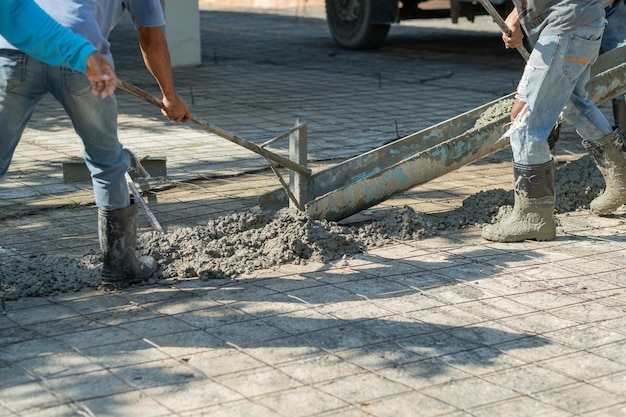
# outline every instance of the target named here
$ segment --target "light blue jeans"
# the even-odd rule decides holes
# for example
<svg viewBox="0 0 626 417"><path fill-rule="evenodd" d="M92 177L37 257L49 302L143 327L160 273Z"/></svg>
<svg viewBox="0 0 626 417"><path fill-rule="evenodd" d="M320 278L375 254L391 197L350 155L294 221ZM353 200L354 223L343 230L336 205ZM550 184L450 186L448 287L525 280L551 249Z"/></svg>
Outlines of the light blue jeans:
<svg viewBox="0 0 626 417"><path fill-rule="evenodd" d="M622 0L618 0L610 6L606 8L606 14L607 24L603 36L600 50L600 54L604 53L622 46L626 45L626 3ZM626 94L615 98L622 101L626 100Z"/></svg>
<svg viewBox="0 0 626 417"><path fill-rule="evenodd" d="M572 124L582 139L589 141L598 140L612 133L612 126L603 114L587 97L584 88L590 77L590 70L598 55L605 22L603 18L590 25L559 35L541 35L535 44L520 81L517 90L518 97L526 103L526 108L520 112L509 133L514 162L524 165L539 165L552 160L547 138L562 112L567 122Z"/></svg>
<svg viewBox="0 0 626 417"><path fill-rule="evenodd" d="M130 159L117 138L117 103L114 95L103 99L92 94L90 82L84 74L64 68L47 65L18 51L8 50L0 50L0 177L5 175L22 134L37 105L46 93L51 93L64 107L84 145L84 159L91 174L96 204L100 209L109 210L127 207L130 201L125 175L130 167Z"/></svg>

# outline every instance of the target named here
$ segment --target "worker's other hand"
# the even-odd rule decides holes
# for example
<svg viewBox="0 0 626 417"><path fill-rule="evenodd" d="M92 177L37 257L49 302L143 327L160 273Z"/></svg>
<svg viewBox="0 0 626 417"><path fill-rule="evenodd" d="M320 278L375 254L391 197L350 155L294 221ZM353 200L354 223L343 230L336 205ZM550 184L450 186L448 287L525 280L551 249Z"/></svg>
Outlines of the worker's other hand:
<svg viewBox="0 0 626 417"><path fill-rule="evenodd" d="M515 120L526 105L526 103L523 99L516 97L511 110L510 119L512 123Z"/></svg>
<svg viewBox="0 0 626 417"><path fill-rule="evenodd" d="M94 52L87 58L87 68L86 75L92 86L92 93L96 96L100 96L104 98L114 93L117 86L118 80L117 76L113 68L105 58L99 52Z"/></svg>
<svg viewBox="0 0 626 417"><path fill-rule="evenodd" d="M166 97L162 97L162 105L163 103L162 114L170 120L181 122L186 122L192 120L192 115L188 106L186 102L177 94L170 100Z"/></svg>
<svg viewBox="0 0 626 417"><path fill-rule="evenodd" d="M515 48L523 46L523 42L524 36L521 26L518 19L514 18L508 19L505 22L507 26L510 30L510 35L504 34L501 36L507 49L511 48Z"/></svg>

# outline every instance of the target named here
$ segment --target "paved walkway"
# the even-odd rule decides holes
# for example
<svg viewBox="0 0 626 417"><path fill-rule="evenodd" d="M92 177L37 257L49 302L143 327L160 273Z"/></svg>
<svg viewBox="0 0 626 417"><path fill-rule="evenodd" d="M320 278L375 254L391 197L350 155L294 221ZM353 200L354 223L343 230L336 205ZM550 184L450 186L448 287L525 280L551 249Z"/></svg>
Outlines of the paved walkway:
<svg viewBox="0 0 626 417"><path fill-rule="evenodd" d="M7 301L7 315L0 315L0 416L256 416L320 417L393 416L582 416L626 416L626 298L624 275L626 256L624 215L601 219L582 211L560 216L557 240L545 243L495 244L480 240L478 227L417 241L400 241L328 264L287 265L230 280L177 280L161 286L137 286L116 294L92 291ZM203 67L176 70L177 85L198 116L259 144L291 127L298 116L309 122L310 157L314 170L457 115L513 91L521 67L519 57L501 50L494 26L485 19L472 26L430 22L420 27L406 25L392 28L388 45L376 52L350 52L334 48L323 20L299 16L214 12L202 13ZM120 137L137 155L167 156L168 178L151 183L150 205L162 224L170 230L255 206L258 194L279 186L263 160L248 151L198 129L164 121L155 109L120 91ZM0 184L0 256L51 254L82 254L97 250L93 201L89 183L63 184L61 162L81 155L81 147L62 111L48 98L40 106L21 143L8 176ZM510 154L505 150L372 208L408 205L436 220L482 189L511 188ZM155 93L154 83L141 65L133 32L126 21L112 36L120 77ZM567 130L559 146L561 160L579 158L583 149ZM141 229L150 230L145 217Z"/></svg>

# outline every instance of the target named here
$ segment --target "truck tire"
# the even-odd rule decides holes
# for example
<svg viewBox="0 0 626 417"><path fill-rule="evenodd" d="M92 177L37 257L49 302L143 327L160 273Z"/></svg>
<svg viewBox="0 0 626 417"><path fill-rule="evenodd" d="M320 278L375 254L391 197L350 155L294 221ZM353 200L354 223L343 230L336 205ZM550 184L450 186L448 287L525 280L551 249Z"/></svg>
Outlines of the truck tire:
<svg viewBox="0 0 626 417"><path fill-rule="evenodd" d="M327 21L332 35L335 41L344 48L351 49L362 49L375 48L381 46L385 41L391 24L372 24L373 17L377 16L376 4L380 4L375 0L326 0L326 7Z"/></svg>

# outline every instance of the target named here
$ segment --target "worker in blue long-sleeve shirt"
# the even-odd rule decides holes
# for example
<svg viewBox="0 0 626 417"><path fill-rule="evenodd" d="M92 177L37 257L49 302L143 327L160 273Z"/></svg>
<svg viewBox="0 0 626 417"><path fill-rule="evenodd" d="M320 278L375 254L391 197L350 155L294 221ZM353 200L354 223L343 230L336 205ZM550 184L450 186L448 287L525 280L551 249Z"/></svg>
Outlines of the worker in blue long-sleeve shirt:
<svg viewBox="0 0 626 417"><path fill-rule="evenodd" d="M0 35L9 41L20 50L42 61L52 65L66 66L74 70L85 73L91 83L93 94L105 97L113 93L117 84L117 77L111 65L97 50L92 44L83 37L60 25L46 13L32 0L5 0L0 3Z"/></svg>
<svg viewBox="0 0 626 417"><path fill-rule="evenodd" d="M91 175L95 201L98 208L98 235L103 258L101 281L104 288L119 288L148 279L156 272L157 264L154 257L137 255L136 249L138 205L129 194L126 177L131 165L131 155L119 141L117 129L118 108L115 94L105 98L95 97L91 94L90 83L83 74L64 65L50 65L34 57L25 55L11 40L0 36L0 178L6 173L19 140L39 101L49 92L63 106L84 146L84 158ZM162 92L162 114L170 120L182 122L189 121L192 116L188 105L176 90L166 37L164 31L165 17L159 0L35 0L38 6L62 26L86 38L113 67L114 61L110 48L109 34L127 11L138 34L139 47L147 69L154 77ZM29 17L28 24L35 26Z"/></svg>

